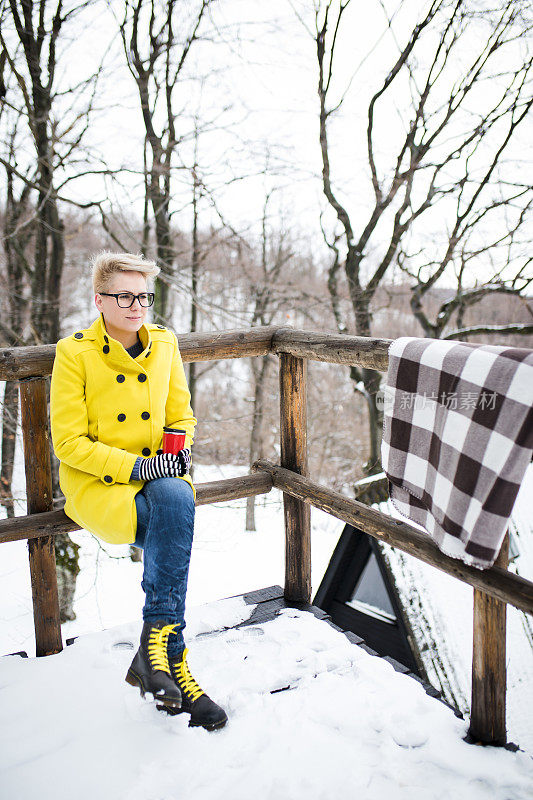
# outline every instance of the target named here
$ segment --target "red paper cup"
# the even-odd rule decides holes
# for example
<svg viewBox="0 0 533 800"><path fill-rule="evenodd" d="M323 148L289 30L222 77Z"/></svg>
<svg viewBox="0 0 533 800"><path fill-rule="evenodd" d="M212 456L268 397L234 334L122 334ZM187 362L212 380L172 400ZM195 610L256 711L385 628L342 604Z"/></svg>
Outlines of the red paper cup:
<svg viewBox="0 0 533 800"><path fill-rule="evenodd" d="M176 454L185 447L185 440L186 432L185 430L169 428L170 427L163 427L163 452Z"/></svg>

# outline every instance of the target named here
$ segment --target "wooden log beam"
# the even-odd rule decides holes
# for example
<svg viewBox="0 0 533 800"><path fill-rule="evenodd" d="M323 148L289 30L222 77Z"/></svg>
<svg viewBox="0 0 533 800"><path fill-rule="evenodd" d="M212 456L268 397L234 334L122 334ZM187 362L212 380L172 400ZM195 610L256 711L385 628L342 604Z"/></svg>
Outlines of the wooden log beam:
<svg viewBox="0 0 533 800"><path fill-rule="evenodd" d="M414 556L499 600L509 603L527 613L533 614L533 583L498 566L482 570L467 565L442 553L428 535L422 533L407 523L393 518L350 498L265 460L259 460L252 465L252 471L264 471L271 475L275 487L290 495L327 512L345 522L356 526L375 538Z"/></svg>
<svg viewBox="0 0 533 800"><path fill-rule="evenodd" d="M506 725L506 603L496 599L474 587L473 608L473 644L471 710L469 733L471 740L485 744L503 745L507 742ZM498 567L508 570L509 532L507 532L495 563Z"/></svg>
<svg viewBox="0 0 533 800"><path fill-rule="evenodd" d="M29 377L43 377L51 374L55 355L56 344L48 344L39 346L4 348L0 349L0 380L6 381L17 380Z"/></svg>
<svg viewBox="0 0 533 800"><path fill-rule="evenodd" d="M239 499L270 492L273 487L272 478L267 474L268 481L257 481L258 474L247 474L247 475L216 481L203 483L195 486L197 494L196 501L196 506L217 502L223 502L235 499Z"/></svg>
<svg viewBox="0 0 533 800"><path fill-rule="evenodd" d="M277 329L277 326L258 326L253 328L205 333L190 333L177 336L181 355L184 362L229 359L253 356L262 356L271 352L272 337Z"/></svg>
<svg viewBox="0 0 533 800"><path fill-rule="evenodd" d="M385 371L388 365L388 350L391 340L298 330L273 326L258 326L252 328L203 333L191 333L179 335L178 339L183 362L202 361L265 355L270 352L291 354L297 357L348 365L352 364ZM51 374L55 355L55 344L37 346L0 349L0 380L17 380L29 377L43 377Z"/></svg>
<svg viewBox="0 0 533 800"><path fill-rule="evenodd" d="M73 521L61 510L33 514L26 516L0 520L0 543L29 539L34 539L41 536L54 536L58 534L79 530L78 524ZM196 491L196 506L217 502L222 502L267 493L272 489L272 478L266 473L258 473L195 485Z"/></svg>
<svg viewBox="0 0 533 800"><path fill-rule="evenodd" d="M190 333L177 336L183 361L203 361L264 355L271 352L271 344L273 335L278 328L275 326L258 326L253 328L203 333ZM0 380L17 380L28 377L51 375L56 345L49 344L40 346L7 348L0 349Z"/></svg>
<svg viewBox="0 0 533 800"><path fill-rule="evenodd" d="M280 328L273 334L272 345L272 351L279 354L288 353L298 357L338 364L353 365L384 371L388 369L388 348L393 340L356 336Z"/></svg>
<svg viewBox="0 0 533 800"><path fill-rule="evenodd" d="M305 477L308 473L307 448L307 410L306 387L307 361L289 354L281 353L279 365L281 462L284 467ZM285 579L284 596L286 601L311 603L311 557L310 508L298 499L286 494L284 498L285 537Z"/></svg>
<svg viewBox="0 0 533 800"><path fill-rule="evenodd" d="M279 328L275 326L258 326L253 328L204 333L191 333L179 335L178 339L183 362L204 361L265 355L270 352L278 354L285 353L297 357L338 364L353 365L384 371L388 369L388 349L392 340L386 339L345 335L292 329L287 327ZM38 346L0 349L0 380L15 380L35 376L46 376L51 374L55 353L55 344Z"/></svg>
<svg viewBox="0 0 533 800"><path fill-rule="evenodd" d="M44 378L32 378L20 382L21 414L24 450L27 502L28 514L51 511L53 503L49 440L47 418L47 408L46 385ZM42 535L28 542L36 648L36 656L44 656L60 652L62 647L60 616L53 535Z"/></svg>
<svg viewBox="0 0 533 800"><path fill-rule="evenodd" d="M35 539L42 536L53 536L63 533L68 533L79 529L79 525L73 521L61 509L42 513L34 513L30 515L0 520L0 544L15 541Z"/></svg>

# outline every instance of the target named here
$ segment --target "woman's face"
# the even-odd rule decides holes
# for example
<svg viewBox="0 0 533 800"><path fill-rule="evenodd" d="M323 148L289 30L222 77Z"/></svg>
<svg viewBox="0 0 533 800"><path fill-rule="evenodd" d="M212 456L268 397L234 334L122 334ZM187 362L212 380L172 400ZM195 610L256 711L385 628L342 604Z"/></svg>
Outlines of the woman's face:
<svg viewBox="0 0 533 800"><path fill-rule="evenodd" d="M137 297L130 308L120 308L116 298L103 295L96 293L95 298L95 305L103 314L108 330L113 329L126 333L132 333L139 330L144 321L149 309L140 305ZM146 280L145 276L141 273L133 271L123 271L113 275L106 290L110 293L130 292L136 295L147 291Z"/></svg>

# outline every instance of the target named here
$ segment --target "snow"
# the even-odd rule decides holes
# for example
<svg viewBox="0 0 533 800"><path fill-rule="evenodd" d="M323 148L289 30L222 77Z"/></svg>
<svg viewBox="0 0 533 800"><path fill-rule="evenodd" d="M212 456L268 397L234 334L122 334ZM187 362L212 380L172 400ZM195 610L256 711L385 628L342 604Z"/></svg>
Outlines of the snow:
<svg viewBox="0 0 533 800"><path fill-rule="evenodd" d="M329 799L336 796L409 799L445 798L527 800L533 785L533 761L526 753L471 746L462 741L468 726L439 701L429 697L415 680L394 671L389 663L350 643L345 636L307 612L285 608L274 621L235 630L217 631L247 617L254 606L246 606L240 598L190 608L188 616L191 672L228 713L229 723L216 733L188 727L188 715L167 716L122 680L134 652L126 644L137 642L139 623L127 623L80 638L60 654L42 659L4 658L1 665L0 758L2 797L92 800L96 797L138 800L172 800L183 797L200 800L260 798L264 800ZM291 685L293 690L270 692Z"/></svg>
<svg viewBox="0 0 533 800"><path fill-rule="evenodd" d="M381 472L379 473L370 475L364 478L358 479L355 485L359 488L364 486L368 484L372 484L381 479L387 478L385 472Z"/></svg>
<svg viewBox="0 0 533 800"><path fill-rule="evenodd" d="M441 691L448 701L456 704L464 714L469 714L471 687L473 625L473 591L471 587L440 571L387 545L381 545L393 573L397 587L420 649L420 654L432 685ZM506 664L507 669L506 722L508 739L519 744L525 750L533 754L533 721L526 709L533 707L533 641L531 617L508 604L507 609ZM530 510L533 491L533 465L529 466L513 510L511 524L517 539L519 556L508 568L528 579L533 580L533 527ZM383 511L397 518L401 518L390 501L379 505Z"/></svg>
<svg viewBox="0 0 533 800"><path fill-rule="evenodd" d="M256 498L257 533L244 531L245 500L198 507L189 579L185 632L190 670L207 693L225 708L230 721L216 733L188 727L188 715L167 716L123 680L139 638L143 598L140 582L143 566L130 560L127 547L101 546L87 531L72 535L81 545L81 567L75 601L76 620L63 626L63 638L80 637L56 656L34 659L33 629L26 543L2 544L0 567L0 654L26 649L31 658L0 657L0 800L84 798L147 800L218 800L222 797L268 800L326 800L338 796L393 800L437 800L452 797L459 800L530 800L533 792L533 760L530 754L465 744L468 721L459 719L444 704L428 696L416 680L395 671L389 663L365 652L328 624L301 610L283 609L275 620L231 630L249 617L254 608L235 595L284 582L283 508L279 491ZM316 591L343 526L338 520L312 509L312 587ZM218 468L198 466L195 480L199 483L248 471L232 466ZM16 461L15 486L24 487L20 457ZM26 513L21 502L16 513Z"/></svg>

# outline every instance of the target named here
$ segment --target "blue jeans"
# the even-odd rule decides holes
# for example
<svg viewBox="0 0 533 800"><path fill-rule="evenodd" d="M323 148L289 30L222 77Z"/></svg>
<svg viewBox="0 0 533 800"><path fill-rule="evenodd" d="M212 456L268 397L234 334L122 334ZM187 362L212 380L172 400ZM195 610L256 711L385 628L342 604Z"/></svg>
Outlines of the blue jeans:
<svg viewBox="0 0 533 800"><path fill-rule="evenodd" d="M177 478L163 477L146 482L143 488L135 497L137 512L137 531L134 546L144 550L144 570L142 587L146 595L142 618L146 621L164 620L179 626L176 632L170 635L168 642L168 656L176 659L185 647L183 632L185 625L185 600L194 528L195 506L193 490L187 482Z"/></svg>

